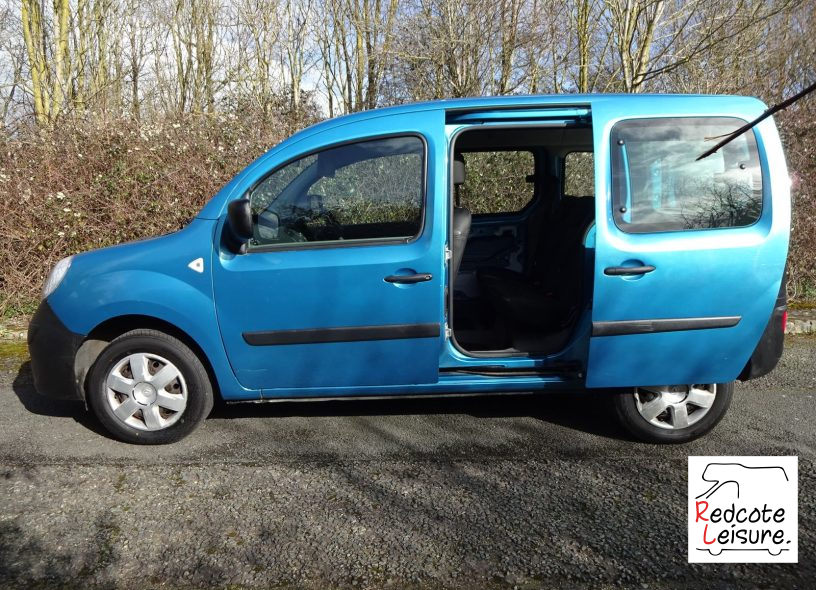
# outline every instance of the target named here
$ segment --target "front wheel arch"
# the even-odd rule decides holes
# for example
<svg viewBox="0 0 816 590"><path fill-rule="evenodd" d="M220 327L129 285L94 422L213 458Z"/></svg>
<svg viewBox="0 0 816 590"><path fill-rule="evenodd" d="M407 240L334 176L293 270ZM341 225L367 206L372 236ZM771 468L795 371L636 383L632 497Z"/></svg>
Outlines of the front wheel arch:
<svg viewBox="0 0 816 590"><path fill-rule="evenodd" d="M212 386L214 398L219 402L223 400L217 378L211 362L205 352L192 337L183 330L171 323L151 316L139 315L127 315L111 318L94 327L88 334L75 355L74 372L77 386L87 407L87 381L88 375L99 355L110 342L122 335L133 330L141 329L156 330L178 339L189 348L198 358L206 370Z"/></svg>

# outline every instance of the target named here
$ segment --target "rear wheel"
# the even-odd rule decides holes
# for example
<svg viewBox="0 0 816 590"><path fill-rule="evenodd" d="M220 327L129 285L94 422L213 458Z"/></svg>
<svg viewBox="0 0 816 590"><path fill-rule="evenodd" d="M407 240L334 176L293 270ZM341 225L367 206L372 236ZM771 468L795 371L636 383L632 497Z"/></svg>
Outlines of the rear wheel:
<svg viewBox="0 0 816 590"><path fill-rule="evenodd" d="M634 390L616 395L614 402L616 413L622 425L632 434L643 441L655 443L682 443L694 440L709 432L722 419L730 405L733 394L734 382L718 384L701 384L674 386L639 387Z"/></svg>
<svg viewBox="0 0 816 590"><path fill-rule="evenodd" d="M102 351L88 376L88 401L95 414L109 432L122 441L141 444L163 444L177 441L186 436L204 420L212 408L213 402L212 387L206 370L196 355L181 341L164 333L153 330L134 330L115 339Z"/></svg>

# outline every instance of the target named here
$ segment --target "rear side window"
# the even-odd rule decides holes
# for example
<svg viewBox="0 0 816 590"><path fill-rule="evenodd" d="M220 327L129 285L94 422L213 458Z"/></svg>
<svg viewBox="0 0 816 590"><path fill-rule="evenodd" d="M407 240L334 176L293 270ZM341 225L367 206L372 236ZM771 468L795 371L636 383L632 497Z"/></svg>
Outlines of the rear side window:
<svg viewBox="0 0 816 590"><path fill-rule="evenodd" d="M711 146L712 141L732 132L745 123L737 118L660 118L623 121L614 126L611 137L613 196L613 211L616 224L626 232L639 233L751 226L759 219L762 207L762 178L755 137L750 131L740 136L714 154L700 161L695 159Z"/></svg>
<svg viewBox="0 0 816 590"><path fill-rule="evenodd" d="M421 228L424 191L425 147L420 137L408 136L359 142L331 148L296 160L274 171L251 191L250 201L254 224L254 235L249 248L304 243L328 243L355 240L406 240L419 235Z"/></svg>
<svg viewBox="0 0 816 590"><path fill-rule="evenodd" d="M461 204L475 214L488 214L515 213L525 208L534 197L534 185L527 179L532 179L535 172L535 157L530 151L495 151L493 152L466 152L462 154L465 164L466 178L460 194Z"/></svg>
<svg viewBox="0 0 816 590"><path fill-rule="evenodd" d="M567 154L564 160L564 194L572 196L594 196L594 158L592 152L572 152Z"/></svg>

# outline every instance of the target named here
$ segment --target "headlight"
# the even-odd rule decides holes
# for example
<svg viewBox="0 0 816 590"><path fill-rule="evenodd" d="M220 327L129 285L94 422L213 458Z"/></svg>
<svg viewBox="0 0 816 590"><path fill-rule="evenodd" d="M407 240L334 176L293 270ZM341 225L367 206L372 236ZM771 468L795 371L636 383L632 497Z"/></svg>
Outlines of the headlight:
<svg viewBox="0 0 816 590"><path fill-rule="evenodd" d="M58 261L51 271L43 284L42 293L42 298L45 299L59 286L69 269L72 263L73 255Z"/></svg>

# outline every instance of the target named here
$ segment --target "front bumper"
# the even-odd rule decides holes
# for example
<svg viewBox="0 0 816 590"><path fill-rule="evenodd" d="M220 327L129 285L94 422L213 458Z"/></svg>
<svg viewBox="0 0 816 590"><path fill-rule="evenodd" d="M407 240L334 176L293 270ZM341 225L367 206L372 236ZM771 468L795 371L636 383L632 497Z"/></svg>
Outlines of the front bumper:
<svg viewBox="0 0 816 590"><path fill-rule="evenodd" d="M35 389L40 394L55 398L84 400L82 389L77 382L75 374L75 356L83 341L84 337L70 331L56 315L46 301L42 301L30 323L28 331L28 346L31 359L31 367Z"/></svg>

